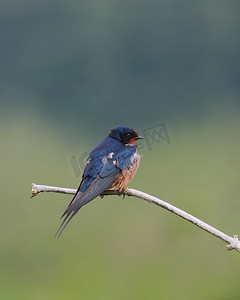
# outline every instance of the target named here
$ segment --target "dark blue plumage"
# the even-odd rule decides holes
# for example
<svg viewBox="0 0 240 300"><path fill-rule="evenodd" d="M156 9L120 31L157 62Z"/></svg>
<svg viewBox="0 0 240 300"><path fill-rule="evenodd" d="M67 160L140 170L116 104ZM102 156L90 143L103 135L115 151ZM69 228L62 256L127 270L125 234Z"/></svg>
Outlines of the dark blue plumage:
<svg viewBox="0 0 240 300"><path fill-rule="evenodd" d="M59 237L69 222L82 206L86 204L111 187L116 187L121 191L133 177L138 167L140 159L135 142L142 137L138 136L137 132L130 128L125 126L119 126L113 129L112 129L108 136L94 149L90 152L85 169L83 173L82 180L76 193L68 207L64 213L65 218L58 230L56 235Z"/></svg>

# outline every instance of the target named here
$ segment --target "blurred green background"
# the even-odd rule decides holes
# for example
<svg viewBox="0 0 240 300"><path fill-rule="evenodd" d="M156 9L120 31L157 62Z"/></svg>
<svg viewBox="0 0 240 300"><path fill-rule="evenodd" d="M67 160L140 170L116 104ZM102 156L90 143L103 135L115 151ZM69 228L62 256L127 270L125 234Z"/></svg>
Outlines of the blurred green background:
<svg viewBox="0 0 240 300"><path fill-rule="evenodd" d="M95 200L81 210L58 241L54 235L60 223L59 218L70 201L72 196L57 194L41 194L30 200L31 183L77 188L83 163L82 158L107 135L108 131L116 125L125 124L139 131L164 122L171 140L170 145L163 140L154 143L150 152L145 142L141 145L142 159L139 171L129 186L154 195L181 208L230 235L240 233L239 203L240 95L240 38L240 1L153 1L114 0L110 1L2 0L0 4L1 69L0 76L0 121L1 193L0 222L1 226L0 269L0 299L105 299L239 299L240 255L236 252L227 252L224 243L189 223L156 206L134 198L107 197ZM73 157L77 163L73 169Z"/></svg>

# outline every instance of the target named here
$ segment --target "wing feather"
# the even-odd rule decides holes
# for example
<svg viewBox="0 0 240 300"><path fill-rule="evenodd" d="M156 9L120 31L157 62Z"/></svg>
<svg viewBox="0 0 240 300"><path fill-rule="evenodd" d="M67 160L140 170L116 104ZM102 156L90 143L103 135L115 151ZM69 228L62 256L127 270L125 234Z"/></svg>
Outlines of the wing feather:
<svg viewBox="0 0 240 300"><path fill-rule="evenodd" d="M105 177L98 176L87 190L87 191L83 193L80 191L77 192L76 195L62 216L66 216L65 217L57 232L55 236L58 238L60 237L63 231L71 220L81 207L91 201L106 190L107 189L115 182L120 174L120 170L116 171L110 175Z"/></svg>

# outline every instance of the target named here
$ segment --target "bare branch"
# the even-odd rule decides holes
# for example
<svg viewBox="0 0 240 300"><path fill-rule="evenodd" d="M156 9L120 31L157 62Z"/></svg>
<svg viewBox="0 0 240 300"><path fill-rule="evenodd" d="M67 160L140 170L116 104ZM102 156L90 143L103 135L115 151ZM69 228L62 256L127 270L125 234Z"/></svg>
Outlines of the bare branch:
<svg viewBox="0 0 240 300"><path fill-rule="evenodd" d="M150 195L137 190L131 189L127 189L120 192L113 190L108 190L104 192L101 196L108 195L124 195L133 196L155 204L177 215L190 222L213 235L224 241L228 244L226 249L230 250L234 249L240 252L240 242L237 235L232 236L234 237L229 236L215 228L211 226L197 218L178 208L164 201ZM76 189L63 188L59 187L55 187L43 185L37 185L34 183L32 183L32 193L31 197L35 196L41 192L54 192L68 194L76 194Z"/></svg>

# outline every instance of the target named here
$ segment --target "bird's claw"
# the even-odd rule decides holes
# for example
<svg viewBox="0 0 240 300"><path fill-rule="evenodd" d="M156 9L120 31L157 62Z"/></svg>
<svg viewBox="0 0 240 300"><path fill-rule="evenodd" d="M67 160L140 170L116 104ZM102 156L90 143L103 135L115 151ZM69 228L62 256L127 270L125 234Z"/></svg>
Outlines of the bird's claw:
<svg viewBox="0 0 240 300"><path fill-rule="evenodd" d="M127 189L125 186L121 191L119 189L118 193L119 191L119 196L121 196L122 195L124 200L125 196L127 195L125 194Z"/></svg>

